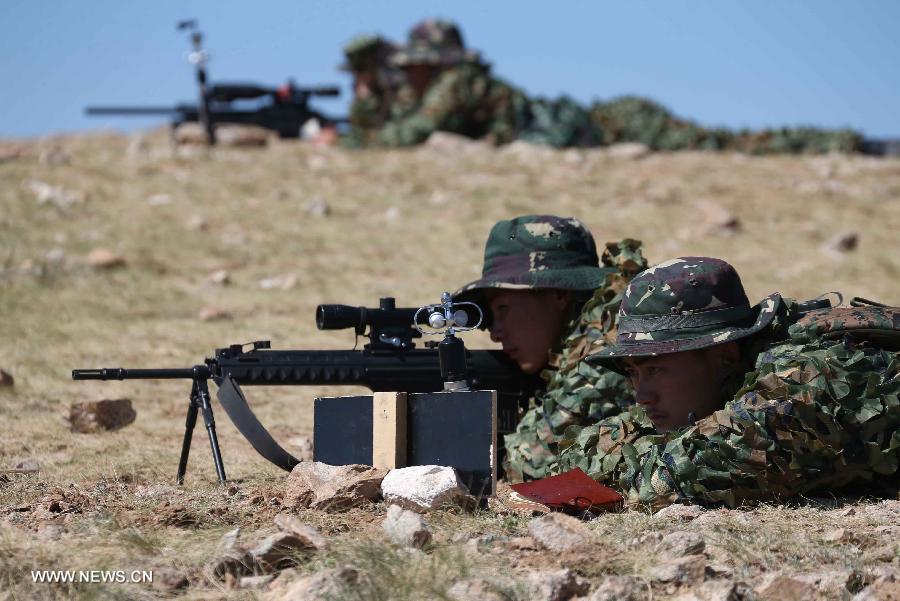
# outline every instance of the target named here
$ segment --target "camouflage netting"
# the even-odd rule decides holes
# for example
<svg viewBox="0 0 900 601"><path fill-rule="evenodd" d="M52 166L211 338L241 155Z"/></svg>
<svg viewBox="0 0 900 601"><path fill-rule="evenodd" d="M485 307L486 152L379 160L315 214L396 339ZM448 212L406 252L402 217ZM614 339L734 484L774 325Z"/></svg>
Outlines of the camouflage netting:
<svg viewBox="0 0 900 601"><path fill-rule="evenodd" d="M606 102L596 102L588 109L592 120L604 133L603 143L607 145L625 142L640 142L653 149L669 151L687 149L710 150L735 150L752 154L789 153L820 154L830 152L853 152L859 150L862 139L860 134L850 129L826 130L809 127L770 129L755 131L742 130L737 132L723 128L705 128L693 122L679 118L658 103L648 99L634 96L625 96Z"/></svg>

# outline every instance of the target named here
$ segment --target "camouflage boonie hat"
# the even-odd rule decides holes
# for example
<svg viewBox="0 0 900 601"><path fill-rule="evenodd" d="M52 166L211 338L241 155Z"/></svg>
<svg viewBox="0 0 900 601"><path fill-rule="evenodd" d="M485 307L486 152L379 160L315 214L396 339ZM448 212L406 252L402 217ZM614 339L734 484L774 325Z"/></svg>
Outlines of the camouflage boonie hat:
<svg viewBox="0 0 900 601"><path fill-rule="evenodd" d="M360 34L349 41L343 48L346 61L338 66L339 70L351 72L364 71L375 67L381 64L387 64L391 56L396 50L396 45L379 35L367 34Z"/></svg>
<svg viewBox="0 0 900 601"><path fill-rule="evenodd" d="M461 32L456 24L450 21L438 19L429 19L416 24L410 31L407 45L401 48L391 57L390 61L393 66L401 67L420 64L440 66L450 66L466 61L477 61L479 56L477 52L466 50Z"/></svg>
<svg viewBox="0 0 900 601"><path fill-rule="evenodd" d="M588 362L621 371L620 358L658 355L700 349L744 338L757 333L771 323L781 302L780 294L771 294L755 307L750 305L740 279L733 267L723 260L706 257L681 257L662 263L638 273L629 284L619 309L616 344L587 357Z"/></svg>
<svg viewBox="0 0 900 601"><path fill-rule="evenodd" d="M532 289L593 290L602 285L609 274L615 272L616 268L601 268L593 236L578 219L546 215L528 215L498 222L492 228L485 246L482 277L464 286L454 293L455 300L479 300L484 289L490 288L513 289Z"/></svg>

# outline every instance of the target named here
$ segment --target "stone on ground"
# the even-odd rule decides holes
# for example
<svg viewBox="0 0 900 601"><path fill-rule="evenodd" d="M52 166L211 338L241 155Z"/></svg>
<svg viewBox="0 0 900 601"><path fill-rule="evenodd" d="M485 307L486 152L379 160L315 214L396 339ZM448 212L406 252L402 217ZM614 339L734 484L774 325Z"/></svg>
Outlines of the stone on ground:
<svg viewBox="0 0 900 601"><path fill-rule="evenodd" d="M120 399L107 399L96 401L71 403L68 419L71 431L81 433L93 433L103 431L119 430L135 421L136 413L132 406L131 400L127 398Z"/></svg>
<svg viewBox="0 0 900 601"><path fill-rule="evenodd" d="M696 505L687 505L673 504L661 509L654 514L654 517L664 519L690 521L700 516L704 510L700 507Z"/></svg>
<svg viewBox="0 0 900 601"><path fill-rule="evenodd" d="M359 575L355 569L347 566L320 571L290 584L284 590L281 586L271 592L265 597L267 601L330 601L357 582Z"/></svg>
<svg viewBox="0 0 900 601"><path fill-rule="evenodd" d="M606 150L606 154L611 157L619 159L631 160L635 160L643 158L651 153L651 149L647 146L641 143L635 142L625 142L610 145Z"/></svg>
<svg viewBox="0 0 900 601"><path fill-rule="evenodd" d="M529 532L531 536L540 547L552 551L564 551L583 546L589 542L590 535L584 523L574 517L559 513L551 513L532 520L529 524Z"/></svg>
<svg viewBox="0 0 900 601"><path fill-rule="evenodd" d="M385 519L382 525L383 530L391 541L396 544L418 548L422 548L431 541L432 534L430 529L421 515L413 511L402 508L397 505L390 505Z"/></svg>
<svg viewBox="0 0 900 601"><path fill-rule="evenodd" d="M454 583L447 591L448 596L455 601L512 601L511 597L502 591L494 584L490 581L485 579L473 579L469 580L465 580Z"/></svg>
<svg viewBox="0 0 900 601"><path fill-rule="evenodd" d="M667 560L652 567L649 571L649 577L651 581L665 583L685 584L700 581L703 579L707 562L705 558L701 555L688 555L675 559Z"/></svg>
<svg viewBox="0 0 900 601"><path fill-rule="evenodd" d="M112 269L126 266L126 259L121 255L107 249L98 248L91 251L86 258L86 263L91 267L97 269Z"/></svg>
<svg viewBox="0 0 900 601"><path fill-rule="evenodd" d="M390 470L381 484L382 494L386 502L416 511L427 511L438 509L447 504L456 504L465 503L468 498L468 491L459 479L458 475L452 467L430 466L414 466Z"/></svg>
<svg viewBox="0 0 900 601"><path fill-rule="evenodd" d="M280 514L275 517L275 525L282 531L290 534L303 541L308 549L322 550L328 547L327 541L316 528L306 523L302 522L295 516L287 514Z"/></svg>
<svg viewBox="0 0 900 601"><path fill-rule="evenodd" d="M259 147L267 145L272 134L268 129L262 127L250 125L235 125L231 124L216 126L216 140L218 145L232 147Z"/></svg>
<svg viewBox="0 0 900 601"><path fill-rule="evenodd" d="M637 601L644 598L646 590L646 585L635 578L628 576L611 576L607 576L591 594L586 601Z"/></svg>
<svg viewBox="0 0 900 601"><path fill-rule="evenodd" d="M584 595L589 591L590 583L569 569L552 570L545 570L528 573L527 581L532 594L531 598L535 601L568 601L578 596Z"/></svg>
<svg viewBox="0 0 900 601"><path fill-rule="evenodd" d="M883 577L878 579L870 585L866 587L852 598L852 601L900 601L900 580L886 577Z"/></svg>
<svg viewBox="0 0 900 601"><path fill-rule="evenodd" d="M680 557L702 553L705 548L705 542L702 536L696 532L684 531L675 531L663 537L659 544L660 555L666 559L676 559Z"/></svg>
<svg viewBox="0 0 900 601"><path fill-rule="evenodd" d="M338 511L368 504L380 499L380 487L387 471L368 466L358 465L333 466L319 462L297 464L288 477L283 501L285 509L307 508Z"/></svg>
<svg viewBox="0 0 900 601"><path fill-rule="evenodd" d="M316 550L314 546L310 545L307 540L286 532L280 532L267 537L258 543L249 553L264 572L281 570L298 564L299 557L306 552Z"/></svg>

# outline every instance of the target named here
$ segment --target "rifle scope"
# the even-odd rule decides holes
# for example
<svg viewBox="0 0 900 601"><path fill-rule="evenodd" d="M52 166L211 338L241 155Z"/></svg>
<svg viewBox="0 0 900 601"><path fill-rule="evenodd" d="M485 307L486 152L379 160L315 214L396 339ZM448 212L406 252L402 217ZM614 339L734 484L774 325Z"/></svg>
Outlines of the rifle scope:
<svg viewBox="0 0 900 601"><path fill-rule="evenodd" d="M387 328L411 328L417 309L413 308L396 308L394 297L380 298L379 308L354 307L340 304L320 304L316 310L316 323L319 330L332 330L352 328L360 335L364 334L367 326L375 330L383 330Z"/></svg>

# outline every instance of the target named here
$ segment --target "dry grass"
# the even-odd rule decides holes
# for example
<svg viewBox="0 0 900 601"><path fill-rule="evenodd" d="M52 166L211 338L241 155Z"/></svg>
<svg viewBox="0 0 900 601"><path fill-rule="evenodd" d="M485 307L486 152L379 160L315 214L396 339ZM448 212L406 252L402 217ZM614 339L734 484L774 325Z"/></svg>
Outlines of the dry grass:
<svg viewBox="0 0 900 601"><path fill-rule="evenodd" d="M142 585L41 586L30 581L30 569L178 569L190 578L185 598L252 598L253 593L224 588L204 571L222 533L240 524L249 539L271 532L283 475L256 455L221 412L217 423L228 475L238 483L234 495L217 487L206 440L198 427L185 489L146 495L147 488L173 482L189 386L183 381L73 382L68 377L72 367L187 367L226 344L269 338L277 348L352 348L352 332L317 332L312 312L321 301L373 306L380 296L394 295L402 307L427 303L479 274L484 237L492 223L515 214L545 212L581 217L600 241L640 237L652 262L687 254L723 256L739 269L751 300L774 290L805 299L833 289L900 305L900 161L855 157L751 157L697 153L655 154L638 161L612 158L606 152L492 150L478 145L371 153L278 142L264 150L184 149L174 154L161 131L140 141L110 134L0 143L0 367L15 376L15 387L0 390L0 469L31 457L41 462L40 474L8 474L0 485L0 588L11 598L154 598L170 595ZM301 572L351 562L364 572L362 598L445 598L448 585L465 574L506 576L542 565L568 566L595 580L612 573L647 580L659 534L677 527L635 511L607 516L590 525L597 539L593 555L553 556L537 551L512 550L502 541L527 534L527 520L489 513L432 515L436 546L422 558L383 545L379 532L381 507L370 513L301 514L336 541L334 550L301 567ZM710 554L748 583L781 569L810 570L840 567L867 573L877 566L896 565L896 509L873 502L857 505L854 516L813 506L757 508L751 512L713 512L686 527L703 533ZM310 433L313 398L359 391L323 388L249 389L251 404L280 440ZM60 417L73 400L131 397L138 412L138 421L121 431L94 435L72 434ZM743 227L733 235L711 233L702 228L698 201L712 201L738 217ZM81 193L85 199L69 206L37 202L27 183L33 179ZM124 255L128 265L108 272L87 267L84 256L99 246ZM840 256L821 251L824 241L845 230L859 233L859 248ZM74 510L47 516L36 510L56 488L72 498ZM493 536L478 559L461 552L458 540ZM260 279L293 274L297 285L289 290L260 288ZM234 316L230 321L201 322L196 315L205 306L217 306ZM827 542L826 534L839 526L863 533L858 541ZM328 216L310 215L304 207L315 198L328 203ZM228 270L233 284L223 287L208 282L210 272ZM470 348L490 344L481 333L468 337ZM69 157L60 165L46 158L53 148ZM522 594L513 580L501 582L514 596Z"/></svg>

